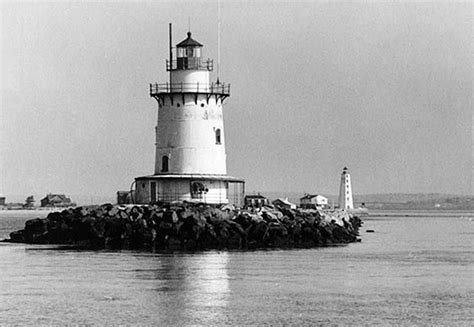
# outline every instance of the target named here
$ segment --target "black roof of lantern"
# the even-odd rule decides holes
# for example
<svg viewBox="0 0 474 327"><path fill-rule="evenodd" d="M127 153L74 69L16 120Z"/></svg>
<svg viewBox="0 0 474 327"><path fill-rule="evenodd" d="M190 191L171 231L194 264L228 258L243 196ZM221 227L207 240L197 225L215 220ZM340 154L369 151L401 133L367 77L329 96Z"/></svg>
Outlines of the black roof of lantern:
<svg viewBox="0 0 474 327"><path fill-rule="evenodd" d="M188 32L187 34L187 38L175 46L178 47L202 47L203 45L191 38L191 32Z"/></svg>

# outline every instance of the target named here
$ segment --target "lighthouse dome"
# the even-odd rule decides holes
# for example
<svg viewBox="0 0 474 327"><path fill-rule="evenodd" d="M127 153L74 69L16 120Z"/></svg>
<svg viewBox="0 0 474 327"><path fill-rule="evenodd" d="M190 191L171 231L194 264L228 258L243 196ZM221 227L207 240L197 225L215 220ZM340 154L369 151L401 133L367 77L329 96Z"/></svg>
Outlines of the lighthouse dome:
<svg viewBox="0 0 474 327"><path fill-rule="evenodd" d="M187 38L181 42L176 45L176 47L182 48L185 47L203 47L203 45L196 41L191 37L191 32L188 32L187 34Z"/></svg>

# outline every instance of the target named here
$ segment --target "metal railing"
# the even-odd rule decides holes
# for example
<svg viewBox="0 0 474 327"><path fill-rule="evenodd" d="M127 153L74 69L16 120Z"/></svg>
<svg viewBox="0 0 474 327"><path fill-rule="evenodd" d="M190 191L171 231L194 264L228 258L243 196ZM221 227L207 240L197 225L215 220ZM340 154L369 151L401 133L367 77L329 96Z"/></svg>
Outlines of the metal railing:
<svg viewBox="0 0 474 327"><path fill-rule="evenodd" d="M175 192L157 192L156 194L155 201L167 202L180 201L200 201L209 203L220 204L228 203L240 207L244 205L245 187L244 188L245 182L228 182L228 187L225 193L224 192L214 193L197 193L193 192L189 193Z"/></svg>
<svg viewBox="0 0 474 327"><path fill-rule="evenodd" d="M166 60L166 71L175 70L204 70L213 71L213 60L209 59L199 58L189 58L185 57L183 58L178 58L175 60L169 61L171 60Z"/></svg>
<svg viewBox="0 0 474 327"><path fill-rule="evenodd" d="M202 93L222 95L230 96L230 84L220 83L198 83L160 83L150 84L150 96L156 96L161 94L172 93Z"/></svg>

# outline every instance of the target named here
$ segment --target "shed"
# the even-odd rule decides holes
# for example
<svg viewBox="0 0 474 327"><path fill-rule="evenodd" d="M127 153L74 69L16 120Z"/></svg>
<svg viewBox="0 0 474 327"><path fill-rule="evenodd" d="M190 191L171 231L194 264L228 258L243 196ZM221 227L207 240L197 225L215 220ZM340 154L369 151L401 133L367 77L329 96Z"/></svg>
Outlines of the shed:
<svg viewBox="0 0 474 327"><path fill-rule="evenodd" d="M117 203L118 205L127 204L131 204L132 202L132 192L130 191L117 191Z"/></svg>

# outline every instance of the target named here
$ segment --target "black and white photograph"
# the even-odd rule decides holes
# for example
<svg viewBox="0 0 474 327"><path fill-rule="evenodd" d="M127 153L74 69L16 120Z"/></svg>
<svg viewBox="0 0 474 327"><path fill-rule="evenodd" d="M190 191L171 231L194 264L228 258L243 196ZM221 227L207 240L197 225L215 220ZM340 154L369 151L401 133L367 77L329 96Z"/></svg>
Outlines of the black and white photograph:
<svg viewBox="0 0 474 327"><path fill-rule="evenodd" d="M364 0L354 1L290 0L24 1L0 1L0 326L474 326L474 204L473 27L474 1L414 1Z"/></svg>

